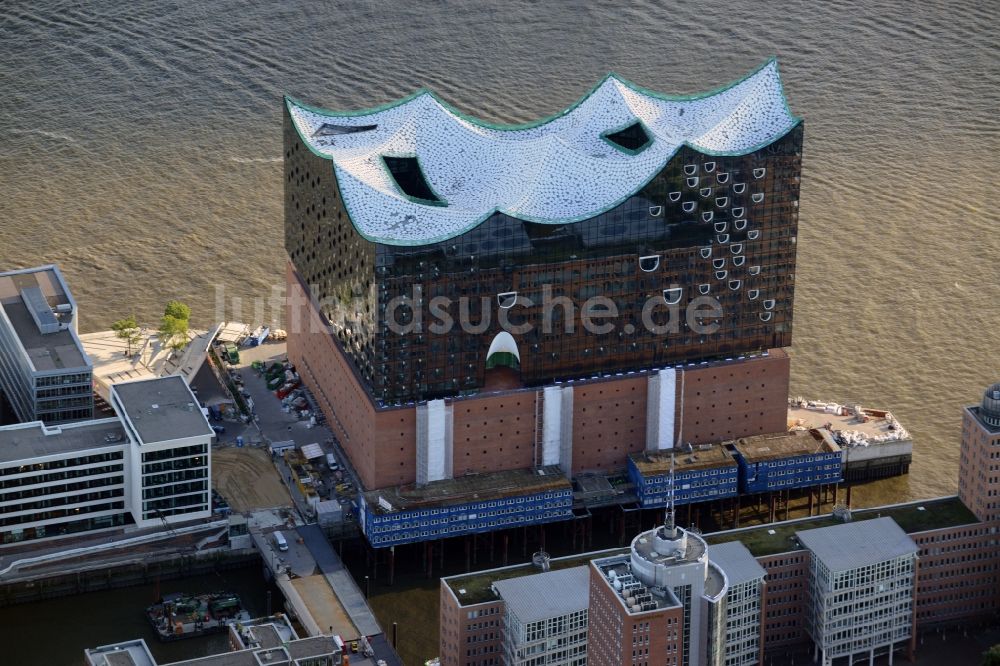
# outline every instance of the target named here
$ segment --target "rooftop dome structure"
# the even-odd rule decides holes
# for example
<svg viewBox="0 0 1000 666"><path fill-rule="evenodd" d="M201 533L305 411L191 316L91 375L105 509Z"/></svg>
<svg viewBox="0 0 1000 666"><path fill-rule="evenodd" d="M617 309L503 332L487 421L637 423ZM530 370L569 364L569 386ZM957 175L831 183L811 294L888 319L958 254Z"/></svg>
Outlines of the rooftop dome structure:
<svg viewBox="0 0 1000 666"><path fill-rule="evenodd" d="M982 401L980 414L983 420L990 425L996 427L1000 427L1000 383L995 383L986 390Z"/></svg>
<svg viewBox="0 0 1000 666"><path fill-rule="evenodd" d="M425 245L449 239L476 227L497 211L531 223L562 225L593 218L633 196L655 177L684 145L710 156L742 156L775 142L799 124L786 103L776 61L772 59L744 78L717 91L695 96L670 96L648 91L611 73L575 105L550 118L529 125L500 126L461 114L430 91L423 90L392 105L355 112L335 112L314 108L286 97L286 106L298 136L313 153L332 162L333 171L346 208L358 232L369 241L401 246Z"/></svg>

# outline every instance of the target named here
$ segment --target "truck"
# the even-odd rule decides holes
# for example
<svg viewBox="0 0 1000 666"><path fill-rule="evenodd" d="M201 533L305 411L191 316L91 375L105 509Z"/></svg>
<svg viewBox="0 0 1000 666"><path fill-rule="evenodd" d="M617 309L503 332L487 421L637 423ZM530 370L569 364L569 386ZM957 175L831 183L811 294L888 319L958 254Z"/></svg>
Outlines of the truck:
<svg viewBox="0 0 1000 666"><path fill-rule="evenodd" d="M225 360L234 365L239 363L240 359L238 349L235 344L228 342L223 345L223 355Z"/></svg>

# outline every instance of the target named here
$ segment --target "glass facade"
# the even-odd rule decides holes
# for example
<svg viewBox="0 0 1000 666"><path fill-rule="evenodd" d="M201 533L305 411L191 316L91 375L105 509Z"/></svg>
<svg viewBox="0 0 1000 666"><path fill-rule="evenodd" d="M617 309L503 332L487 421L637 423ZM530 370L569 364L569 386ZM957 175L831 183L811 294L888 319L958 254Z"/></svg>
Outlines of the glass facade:
<svg viewBox="0 0 1000 666"><path fill-rule="evenodd" d="M490 343L501 330L511 331L518 349L516 369L524 386L536 386L567 379L728 357L791 344L802 131L801 123L773 143L743 156L708 156L684 146L645 187L617 206L590 219L561 225L527 222L496 212L471 230L446 241L418 246L374 244L357 233L341 200L331 162L310 152L299 138L285 110L285 197L286 249L299 278L332 326L335 337L374 398L386 404L474 393L487 386ZM600 326L585 327L581 314L585 307L598 314L616 311L618 316L590 320ZM687 309L709 310L717 304L722 313L692 321Z"/></svg>
<svg viewBox="0 0 1000 666"><path fill-rule="evenodd" d="M200 512L208 509L208 466L207 445L202 444L151 451L142 453L142 520L156 519L179 514Z"/></svg>

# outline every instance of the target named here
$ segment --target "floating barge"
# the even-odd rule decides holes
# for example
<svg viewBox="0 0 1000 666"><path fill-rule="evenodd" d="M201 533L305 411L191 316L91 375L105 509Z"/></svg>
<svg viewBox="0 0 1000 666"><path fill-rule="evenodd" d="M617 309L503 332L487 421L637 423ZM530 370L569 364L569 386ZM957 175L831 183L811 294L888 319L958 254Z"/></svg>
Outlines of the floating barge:
<svg viewBox="0 0 1000 666"><path fill-rule="evenodd" d="M226 592L218 592L198 595L178 593L168 595L146 609L146 616L161 641L172 641L226 631L228 623L237 621L244 622L250 619L238 595Z"/></svg>

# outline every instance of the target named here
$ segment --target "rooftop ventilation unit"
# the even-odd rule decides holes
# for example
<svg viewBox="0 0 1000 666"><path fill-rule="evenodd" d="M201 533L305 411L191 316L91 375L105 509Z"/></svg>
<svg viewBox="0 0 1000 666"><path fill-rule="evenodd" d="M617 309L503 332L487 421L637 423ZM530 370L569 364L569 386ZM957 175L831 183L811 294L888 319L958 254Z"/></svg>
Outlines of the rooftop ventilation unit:
<svg viewBox="0 0 1000 666"><path fill-rule="evenodd" d="M21 290L20 295L25 306L35 323L40 333L44 335L58 332L60 329L60 325L46 299L39 287L29 287Z"/></svg>

